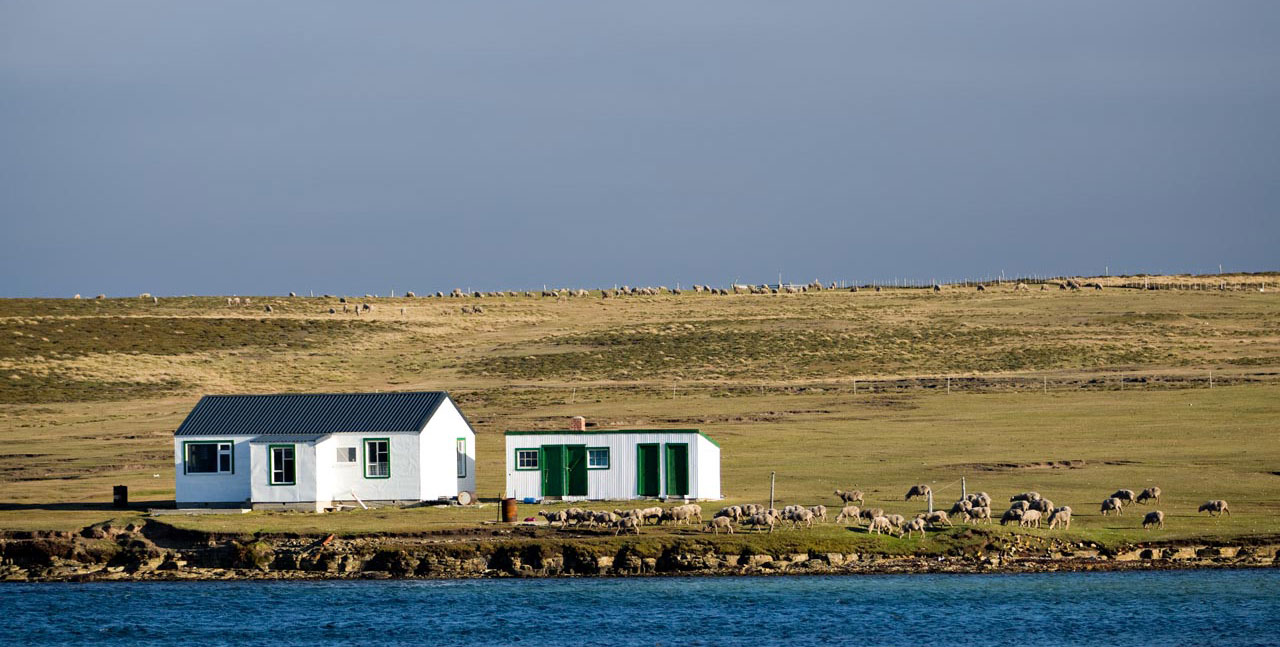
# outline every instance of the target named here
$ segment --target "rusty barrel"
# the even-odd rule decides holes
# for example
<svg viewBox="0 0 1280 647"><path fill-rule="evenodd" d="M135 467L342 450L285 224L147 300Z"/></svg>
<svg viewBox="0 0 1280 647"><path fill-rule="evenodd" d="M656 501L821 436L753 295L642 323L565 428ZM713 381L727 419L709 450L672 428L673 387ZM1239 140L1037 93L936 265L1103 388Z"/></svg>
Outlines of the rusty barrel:
<svg viewBox="0 0 1280 647"><path fill-rule="evenodd" d="M504 498L501 503L502 507L502 521L509 523L517 521L517 507L515 498Z"/></svg>

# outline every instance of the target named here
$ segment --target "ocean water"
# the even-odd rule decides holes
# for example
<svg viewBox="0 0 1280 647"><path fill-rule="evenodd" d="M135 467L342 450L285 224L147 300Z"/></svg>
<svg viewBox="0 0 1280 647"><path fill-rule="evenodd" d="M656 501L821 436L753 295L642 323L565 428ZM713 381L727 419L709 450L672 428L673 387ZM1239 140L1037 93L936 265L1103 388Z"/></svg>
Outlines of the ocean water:
<svg viewBox="0 0 1280 647"><path fill-rule="evenodd" d="M0 645L250 645L268 647L300 645L709 645L912 645L1270 645L1280 644L1280 569L1023 575L931 575L412 581L101 583L0 584Z"/></svg>

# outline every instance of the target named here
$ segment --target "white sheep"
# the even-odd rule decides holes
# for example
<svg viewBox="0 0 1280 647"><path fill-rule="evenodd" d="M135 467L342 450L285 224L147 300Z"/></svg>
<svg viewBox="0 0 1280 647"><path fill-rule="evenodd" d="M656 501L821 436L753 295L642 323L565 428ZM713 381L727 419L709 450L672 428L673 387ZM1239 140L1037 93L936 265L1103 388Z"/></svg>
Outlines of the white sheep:
<svg viewBox="0 0 1280 647"><path fill-rule="evenodd" d="M904 500L908 501L918 497L927 499L931 492L931 488L925 484L918 484L912 486L905 495Z"/></svg>
<svg viewBox="0 0 1280 647"><path fill-rule="evenodd" d="M1049 518L1049 528L1052 529L1060 525L1065 529L1069 530L1071 521L1072 510L1070 506L1064 506L1054 509Z"/></svg>
<svg viewBox="0 0 1280 647"><path fill-rule="evenodd" d="M734 531L731 519L727 517L714 517L706 523L706 530L714 532L714 534L719 534L720 530L724 530L729 534L734 534Z"/></svg>
<svg viewBox="0 0 1280 647"><path fill-rule="evenodd" d="M860 504L865 505L864 496L863 492L855 489L848 491L837 489L833 493L846 504L856 501Z"/></svg>
<svg viewBox="0 0 1280 647"><path fill-rule="evenodd" d="M991 508L986 506L976 506L962 512L962 521L966 523L973 522L979 522L985 519L988 524L992 523Z"/></svg>
<svg viewBox="0 0 1280 647"><path fill-rule="evenodd" d="M1007 525L1014 522L1020 522L1024 513L1024 510L1017 508L1009 508L1002 516L1000 523L1003 525Z"/></svg>
<svg viewBox="0 0 1280 647"><path fill-rule="evenodd" d="M926 521L921 518L914 518L908 522L905 528L907 537L910 538L913 532L919 531L922 540L925 538Z"/></svg>
<svg viewBox="0 0 1280 647"><path fill-rule="evenodd" d="M1154 486L1146 488L1136 497L1136 503L1143 504L1149 500L1153 500L1157 503L1159 503L1162 492L1161 488Z"/></svg>
<svg viewBox="0 0 1280 647"><path fill-rule="evenodd" d="M772 533L776 520L773 515L762 513L757 513L748 518L746 524L751 526L758 530L762 527L768 526L768 532Z"/></svg>
<svg viewBox="0 0 1280 647"><path fill-rule="evenodd" d="M1031 491L1029 492L1025 492L1015 495L1010 498L1010 502L1024 501L1029 502L1042 498L1038 492Z"/></svg>
<svg viewBox="0 0 1280 647"><path fill-rule="evenodd" d="M1145 515L1142 525L1144 529L1149 529L1153 526L1163 530L1164 514L1162 511L1155 510L1150 512Z"/></svg>
<svg viewBox="0 0 1280 647"><path fill-rule="evenodd" d="M1025 527L1033 527L1040 528L1042 513L1038 510L1032 509L1024 512L1021 519L1019 521L1019 525Z"/></svg>
<svg viewBox="0 0 1280 647"><path fill-rule="evenodd" d="M1136 494L1131 490L1125 489L1121 489L1112 494L1110 498L1115 498L1127 504L1136 502Z"/></svg>
<svg viewBox="0 0 1280 647"><path fill-rule="evenodd" d="M823 522L828 521L827 513L827 509L825 505L815 505L807 509L814 515L815 520Z"/></svg>
<svg viewBox="0 0 1280 647"><path fill-rule="evenodd" d="M869 533L879 534L886 533L893 534L894 527L890 521L890 520L883 516L877 516L871 520L868 530Z"/></svg>
<svg viewBox="0 0 1280 647"><path fill-rule="evenodd" d="M1123 504L1121 500L1115 497L1111 497L1104 500L1101 505L1100 510L1101 514L1105 516L1112 512L1122 515Z"/></svg>
<svg viewBox="0 0 1280 647"><path fill-rule="evenodd" d="M1210 500L1203 504L1198 508L1198 512L1206 512L1211 516L1220 516L1223 514L1230 515L1230 511L1226 500Z"/></svg>
<svg viewBox="0 0 1280 647"><path fill-rule="evenodd" d="M860 509L858 506L846 505L842 509L836 519L836 523L840 523L848 519L852 519L856 525L860 525Z"/></svg>

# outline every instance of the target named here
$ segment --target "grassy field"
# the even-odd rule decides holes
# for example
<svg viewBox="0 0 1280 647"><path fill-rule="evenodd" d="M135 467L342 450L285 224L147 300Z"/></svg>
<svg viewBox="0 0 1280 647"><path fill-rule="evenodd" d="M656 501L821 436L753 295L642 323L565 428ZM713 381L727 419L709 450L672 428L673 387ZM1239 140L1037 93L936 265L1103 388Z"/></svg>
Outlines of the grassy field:
<svg viewBox="0 0 1280 647"><path fill-rule="evenodd" d="M1280 296L1274 291L1033 290L947 288L940 294L909 290L718 296L695 294L618 298L354 299L374 305L366 315L343 314L338 299L254 297L252 305L227 306L225 298L0 301L0 485L0 529L73 529L118 515L107 507L112 484L128 484L135 503L163 505L173 498L171 434L201 393L448 389L477 426L479 495L491 499L502 489L502 430L564 427L567 416L582 415L605 427L699 426L723 446L723 488L730 502L765 502L770 471L778 472L778 502L835 505L832 489L859 486L874 504L905 515L922 508L900 500L910 483L931 483L941 506L958 496L960 478L1000 499L1030 488L1077 510L1072 535L1108 542L1146 538L1238 537L1280 534ZM497 513L491 506L467 510L419 508L324 515L272 514L164 518L175 525L231 532L411 532L473 526ZM1099 517L1097 503L1114 489L1150 486L1165 490L1166 531L1138 531L1142 508L1119 517ZM1231 500L1233 516L1217 520L1194 514L1197 505L1210 497ZM847 539L847 529L830 527L808 532L812 539ZM482 302L484 314L463 315L460 306Z"/></svg>

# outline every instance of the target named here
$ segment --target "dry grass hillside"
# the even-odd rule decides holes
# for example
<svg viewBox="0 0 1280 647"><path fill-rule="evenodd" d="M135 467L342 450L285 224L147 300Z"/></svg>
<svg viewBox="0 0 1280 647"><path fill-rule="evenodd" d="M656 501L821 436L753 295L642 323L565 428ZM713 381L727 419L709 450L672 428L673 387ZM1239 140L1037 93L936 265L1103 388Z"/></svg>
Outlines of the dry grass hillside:
<svg viewBox="0 0 1280 647"><path fill-rule="evenodd" d="M111 485L128 484L133 500L161 504L173 496L171 432L203 393L449 389L478 428L480 496L492 497L501 489L502 430L562 427L567 416L580 414L603 426L698 426L724 446L724 489L732 500L761 500L769 470L777 470L784 501L833 504L831 489L858 484L887 507L909 512L898 491L917 481L931 482L944 500L960 475L998 497L1033 488L1084 513L1078 523L1087 533L1129 533L1138 520L1096 517L1096 501L1116 488L1159 484L1169 495L1170 532L1237 535L1280 532L1280 382L1280 290L1255 288L1266 277L1149 277L1147 284L1195 289L1125 289L1134 279L1106 279L1103 290L946 287L941 291L898 289L725 296L702 294L615 297L353 298L346 306L369 303L372 309L357 316L335 298L253 297L251 304L228 305L226 297L0 300L0 480L0 528L71 528L107 518ZM488 518L490 511L403 510L337 517L260 514L185 522L233 530L416 529ZM1230 499L1236 515L1220 522L1194 516L1195 505L1210 496ZM1224 281L1238 290L1204 289ZM484 312L464 314L461 308L478 304Z"/></svg>

